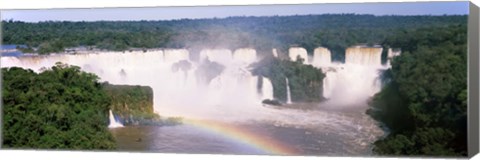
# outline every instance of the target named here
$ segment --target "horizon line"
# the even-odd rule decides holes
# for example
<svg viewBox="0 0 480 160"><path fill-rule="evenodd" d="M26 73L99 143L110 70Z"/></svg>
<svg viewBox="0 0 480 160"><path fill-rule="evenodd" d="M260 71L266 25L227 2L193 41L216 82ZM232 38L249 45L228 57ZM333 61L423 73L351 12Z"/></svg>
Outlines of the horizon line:
<svg viewBox="0 0 480 160"><path fill-rule="evenodd" d="M469 16L469 14L424 14L412 15L390 14L381 15L369 14L345 13L325 13L321 14L305 14L283 15L262 15L258 16L246 15L242 15L222 17L211 17L205 18L207 17L195 18L186 18L164 19L159 19L155 20L147 19L142 19L120 20L57 20L31 21L27 21L12 19L2 19L1 21L2 23L9 22L37 23L58 22L80 22L78 23L87 22L162 22L188 20L194 21L195 20L223 20L231 18L275 18L279 17L282 18L300 16L362 16L385 17L413 17L424 16L428 17L461 16Z"/></svg>

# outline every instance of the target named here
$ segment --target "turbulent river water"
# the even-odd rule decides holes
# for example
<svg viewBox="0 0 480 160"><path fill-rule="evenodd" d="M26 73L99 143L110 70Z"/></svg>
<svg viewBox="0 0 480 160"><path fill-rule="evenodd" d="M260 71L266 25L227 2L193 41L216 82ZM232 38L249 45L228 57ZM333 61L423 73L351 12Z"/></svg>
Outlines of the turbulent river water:
<svg viewBox="0 0 480 160"><path fill-rule="evenodd" d="M299 56L305 59L306 65L312 65L322 70L328 76L324 79L323 94L328 100L321 103L310 103L292 102L280 107L262 105L261 100L273 98L273 86L267 78L252 75L248 70L248 65L260 59L254 49L238 49L233 52L227 49L205 49L198 54L199 60L192 61L189 51L185 49L160 49L147 51L117 52L104 52L73 54L54 54L46 56L26 56L10 57L2 56L1 61L2 67L18 66L40 72L43 67L49 67L58 62L79 66L85 71L97 74L101 80L114 84L143 85L152 87L154 94L154 111L162 116L184 117L183 124L172 126L128 126L116 125L110 129L121 151L138 151L172 153L264 154L271 155L370 155L372 143L384 134L378 123L364 113L368 107L367 100L382 87L378 81L378 70L386 68L380 64L382 48L354 47L346 50L346 62L341 64L331 62L330 50L323 48L316 48L311 60L305 49L296 47L289 50L289 57L293 59ZM206 59L224 65L225 69L207 84L203 85L198 81L203 75L196 74L196 70ZM171 67L183 60L191 62L192 66L184 70L175 70ZM260 81L263 87L258 88ZM275 49L273 55L278 55Z"/></svg>
<svg viewBox="0 0 480 160"><path fill-rule="evenodd" d="M269 154L292 155L334 155L338 156L345 155L351 156L360 155L371 155L371 143L385 133L379 129L377 123L364 113L366 108L361 107L353 109L346 109L338 110L326 109L319 106L308 110L288 109L281 109L271 108L275 112L275 117L245 121L229 122L216 121L212 123L220 123L228 126L232 128L240 128L238 132L244 132L249 136L256 136L259 140L267 144L267 147L263 146L252 146L249 142L245 143L244 137L235 135L228 133L229 129L217 128L217 130L195 124L186 124L174 126L159 127L155 126L132 126L110 129L117 140L119 150L126 151L139 151L154 152L177 153L204 153L235 154ZM268 147L269 142L274 146Z"/></svg>

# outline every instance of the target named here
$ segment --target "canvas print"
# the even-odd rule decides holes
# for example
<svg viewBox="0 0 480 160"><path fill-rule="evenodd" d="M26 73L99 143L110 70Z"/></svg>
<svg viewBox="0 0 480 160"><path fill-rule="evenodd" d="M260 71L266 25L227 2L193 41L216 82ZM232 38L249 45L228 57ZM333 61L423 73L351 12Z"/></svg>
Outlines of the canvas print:
<svg viewBox="0 0 480 160"><path fill-rule="evenodd" d="M333 156L410 156L463 157L467 155L467 34L468 2L422 2L418 3L371 3L176 7L13 10L2 10L1 78L2 116L2 149L66 150L209 154Z"/></svg>

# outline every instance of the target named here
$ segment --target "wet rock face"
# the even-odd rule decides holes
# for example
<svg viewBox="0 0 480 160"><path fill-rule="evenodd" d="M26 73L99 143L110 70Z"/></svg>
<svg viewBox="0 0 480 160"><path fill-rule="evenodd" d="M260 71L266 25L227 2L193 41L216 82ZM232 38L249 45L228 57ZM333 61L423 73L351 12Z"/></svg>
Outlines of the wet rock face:
<svg viewBox="0 0 480 160"><path fill-rule="evenodd" d="M280 101L276 100L268 99L266 99L262 101L263 104L268 105L278 106L282 106L282 103Z"/></svg>

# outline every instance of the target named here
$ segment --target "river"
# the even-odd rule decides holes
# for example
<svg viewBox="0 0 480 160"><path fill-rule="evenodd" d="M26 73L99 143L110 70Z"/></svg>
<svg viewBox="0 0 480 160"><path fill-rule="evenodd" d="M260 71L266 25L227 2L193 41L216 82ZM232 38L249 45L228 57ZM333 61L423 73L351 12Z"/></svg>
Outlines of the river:
<svg viewBox="0 0 480 160"><path fill-rule="evenodd" d="M169 153L187 153L220 154L293 155L351 156L363 156L372 154L371 149L373 142L384 134L376 122L364 113L365 108L334 110L317 107L313 109L304 110L269 108L281 114L277 118L245 120L234 122L224 122L216 120L187 120L192 121L185 124L173 126L128 126L121 128L114 128L110 129L117 142L117 146L120 151L152 152Z"/></svg>

